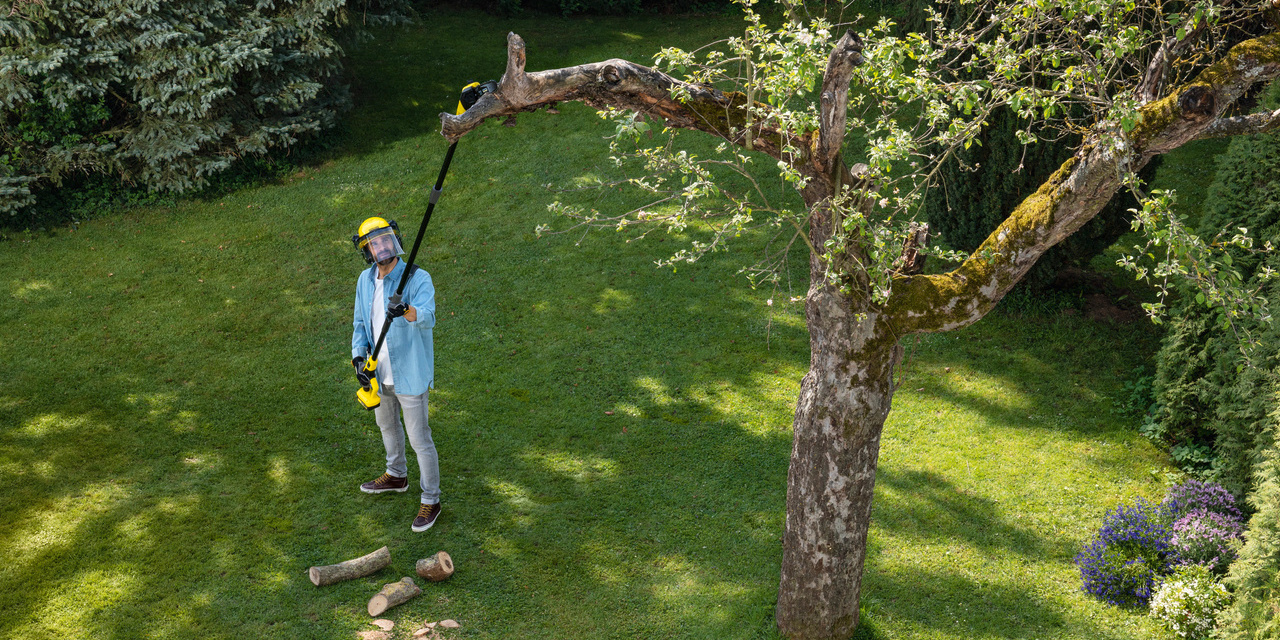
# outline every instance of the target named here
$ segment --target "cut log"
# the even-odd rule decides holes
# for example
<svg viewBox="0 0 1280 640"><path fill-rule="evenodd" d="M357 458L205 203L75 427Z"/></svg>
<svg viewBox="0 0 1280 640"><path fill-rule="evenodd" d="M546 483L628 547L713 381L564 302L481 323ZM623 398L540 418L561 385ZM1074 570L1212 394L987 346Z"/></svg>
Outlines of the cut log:
<svg viewBox="0 0 1280 640"><path fill-rule="evenodd" d="M384 547L364 556L332 565L310 567L309 572L310 580L317 586L323 586L343 581L367 576L389 565L391 560L388 547Z"/></svg>
<svg viewBox="0 0 1280 640"><path fill-rule="evenodd" d="M454 572L454 567L450 555L444 551L439 551L435 555L418 560L416 564L416 574L434 582L442 581L450 577Z"/></svg>
<svg viewBox="0 0 1280 640"><path fill-rule="evenodd" d="M380 615L387 610L405 602L420 594L421 590L410 577L404 577L399 581L385 585L369 602L367 608L369 615L374 616Z"/></svg>

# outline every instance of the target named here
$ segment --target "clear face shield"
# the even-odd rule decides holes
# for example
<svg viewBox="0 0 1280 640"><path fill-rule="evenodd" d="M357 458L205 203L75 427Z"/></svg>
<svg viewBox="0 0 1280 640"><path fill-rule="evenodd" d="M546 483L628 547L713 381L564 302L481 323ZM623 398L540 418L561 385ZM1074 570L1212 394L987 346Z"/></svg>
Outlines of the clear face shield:
<svg viewBox="0 0 1280 640"><path fill-rule="evenodd" d="M404 253L393 228L387 227L372 231L360 239L358 245L368 258L377 263L382 264Z"/></svg>

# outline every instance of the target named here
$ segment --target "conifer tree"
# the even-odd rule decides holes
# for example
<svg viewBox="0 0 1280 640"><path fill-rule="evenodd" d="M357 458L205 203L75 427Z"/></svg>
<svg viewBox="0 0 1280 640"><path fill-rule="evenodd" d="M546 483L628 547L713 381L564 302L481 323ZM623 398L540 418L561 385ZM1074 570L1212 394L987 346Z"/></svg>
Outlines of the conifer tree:
<svg viewBox="0 0 1280 640"><path fill-rule="evenodd" d="M1280 366L1280 339L1265 321L1255 319L1238 322L1234 331L1222 322L1222 310L1213 308L1189 291L1176 303L1157 361L1155 389L1157 405L1153 423L1145 429L1172 449L1176 459L1186 467L1199 467L1240 497L1248 494L1254 467L1263 451L1274 443L1270 414L1277 408L1275 395L1258 392L1276 383L1275 367ZM1280 241L1280 134L1274 132L1235 138L1218 161L1217 174L1207 196L1199 226L1200 236L1211 238L1247 229L1255 247ZM1280 291L1274 282L1266 282L1266 271L1280 269L1280 258L1273 253L1232 249L1233 266L1249 289L1259 289L1273 303L1280 301ZM1251 334L1256 342L1246 367L1239 347L1241 331Z"/></svg>
<svg viewBox="0 0 1280 640"><path fill-rule="evenodd" d="M286 147L334 124L337 114L351 103L340 77L342 49L337 38L348 21L346 0L75 0L55 3L37 0L18 0L0 21L0 212L12 215L33 202L40 189L58 185L70 175L109 174L152 189L179 192L197 188L244 156ZM405 0L386 0L361 15L362 24L404 18Z"/></svg>
<svg viewBox="0 0 1280 640"><path fill-rule="evenodd" d="M1219 616L1219 637L1225 640L1256 640L1280 638L1280 447L1271 446L1257 465L1255 479L1258 487L1249 500L1255 511L1245 535L1245 544L1230 569L1227 581L1234 591L1233 604ZM1280 418L1280 412L1270 415L1272 426L1267 430L1272 441L1276 440L1276 425ZM1274 394L1264 394L1272 397L1272 403L1276 401Z"/></svg>

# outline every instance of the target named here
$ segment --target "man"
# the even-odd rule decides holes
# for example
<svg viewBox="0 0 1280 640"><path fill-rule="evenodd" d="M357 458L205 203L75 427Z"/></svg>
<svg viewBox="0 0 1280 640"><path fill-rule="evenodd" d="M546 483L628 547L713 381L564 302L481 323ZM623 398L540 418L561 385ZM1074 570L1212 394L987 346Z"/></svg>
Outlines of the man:
<svg viewBox="0 0 1280 640"><path fill-rule="evenodd" d="M416 455L420 474L420 508L411 526L413 532L422 532L432 527L440 512L439 470L437 453L428 423L428 391L433 385L433 353L432 330L436 320L433 284L428 272L413 266L400 302L391 299L407 266L398 256L403 254L397 225L379 217L370 217L361 224L353 241L371 267L361 273L357 282L353 317L352 356L358 379L365 387L371 382L365 368L366 358L371 357L376 361L376 383L380 403L374 410L386 452L386 471L379 477L360 486L364 493L405 492L408 488L408 473L405 451L405 433ZM379 353L370 354L387 320L392 322Z"/></svg>

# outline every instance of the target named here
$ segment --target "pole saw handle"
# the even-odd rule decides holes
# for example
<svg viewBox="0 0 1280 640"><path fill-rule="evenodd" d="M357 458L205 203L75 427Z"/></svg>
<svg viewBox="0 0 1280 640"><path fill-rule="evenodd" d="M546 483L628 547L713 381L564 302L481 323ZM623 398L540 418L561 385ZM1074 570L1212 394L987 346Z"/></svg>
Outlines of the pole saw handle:
<svg viewBox="0 0 1280 640"><path fill-rule="evenodd" d="M378 382L376 376L377 361L372 358L367 358L357 377L361 383L361 387L357 392L357 401L367 410L372 410L380 406L380 399L378 391Z"/></svg>

